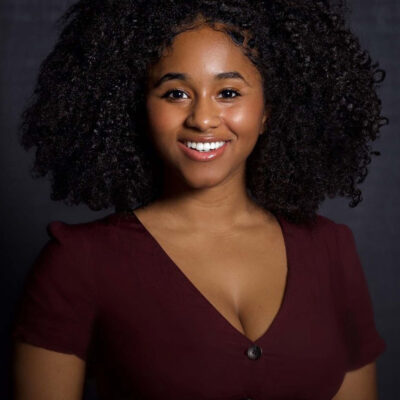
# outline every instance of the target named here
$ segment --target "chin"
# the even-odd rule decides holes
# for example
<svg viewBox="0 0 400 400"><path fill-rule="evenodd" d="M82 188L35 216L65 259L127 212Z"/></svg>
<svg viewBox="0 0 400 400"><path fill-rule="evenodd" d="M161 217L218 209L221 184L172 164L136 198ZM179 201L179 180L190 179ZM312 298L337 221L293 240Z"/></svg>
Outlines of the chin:
<svg viewBox="0 0 400 400"><path fill-rule="evenodd" d="M185 181L187 186L194 189L204 189L211 188L217 186L225 181L226 177L221 174L216 174L211 172L210 170L208 174L206 170L196 173L192 173L187 175L183 174L183 178Z"/></svg>

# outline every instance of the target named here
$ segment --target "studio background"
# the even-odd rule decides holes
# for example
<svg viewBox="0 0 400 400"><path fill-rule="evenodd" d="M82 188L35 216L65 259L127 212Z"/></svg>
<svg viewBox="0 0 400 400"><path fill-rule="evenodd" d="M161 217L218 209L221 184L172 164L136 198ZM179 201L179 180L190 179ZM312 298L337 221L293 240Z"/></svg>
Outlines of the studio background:
<svg viewBox="0 0 400 400"><path fill-rule="evenodd" d="M11 399L11 346L10 331L17 300L21 294L22 286L27 273L47 239L46 225L51 221L60 220L69 223L85 222L102 217L115 211L111 209L94 212L84 206L69 207L60 202L50 201L50 184L46 178L35 180L30 177L29 170L33 161L34 149L27 153L19 146L17 132L21 112L32 92L41 62L53 47L58 33L56 21L73 1L69 0L0 0L0 169L1 267L0 272L1 296L0 399ZM398 362L400 355L400 227L400 139L399 130L400 84L400 0L347 0L351 11L348 21L353 30L360 38L362 46L367 48L374 61L378 61L387 74L378 91L383 101L383 115L389 118L390 124L382 128L380 138L374 143L374 150L381 151L381 156L373 158L366 180L360 187L363 192L363 202L353 209L348 206L350 200L341 198L326 201L317 213L348 225L353 231L373 302L376 324L379 332L386 342L388 350L377 360L379 400L400 400L400 366ZM89 383L85 390L85 400L96 400L94 390Z"/></svg>

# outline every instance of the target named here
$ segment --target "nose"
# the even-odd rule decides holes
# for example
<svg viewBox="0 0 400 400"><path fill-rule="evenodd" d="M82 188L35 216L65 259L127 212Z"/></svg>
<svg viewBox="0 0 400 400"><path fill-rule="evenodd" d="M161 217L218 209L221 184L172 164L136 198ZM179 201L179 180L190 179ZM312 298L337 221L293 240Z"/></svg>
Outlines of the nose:
<svg viewBox="0 0 400 400"><path fill-rule="evenodd" d="M211 128L215 128L219 126L220 122L220 111L218 107L213 100L205 96L204 97L200 97L194 102L186 121L187 126L201 131L205 131Z"/></svg>

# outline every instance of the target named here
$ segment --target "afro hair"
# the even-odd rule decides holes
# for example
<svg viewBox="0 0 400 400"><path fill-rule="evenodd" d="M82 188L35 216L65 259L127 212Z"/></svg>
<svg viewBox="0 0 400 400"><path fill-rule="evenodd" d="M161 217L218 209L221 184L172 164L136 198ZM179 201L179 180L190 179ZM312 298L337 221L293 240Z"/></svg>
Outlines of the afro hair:
<svg viewBox="0 0 400 400"><path fill-rule="evenodd" d="M48 175L51 179L51 200L63 200L69 205L83 203L95 211L113 206L119 211L128 210L155 200L161 191L161 163L150 144L146 130L145 111L147 68L157 61L179 32L189 28L197 16L202 16L207 24L222 23L226 33L245 53L261 73L266 104L270 110L264 134L260 136L246 163L246 184L248 192L256 203L275 214L297 223L313 219L320 204L327 197L341 196L350 198L350 207L354 207L363 199L358 184L364 182L372 156L381 154L371 149L371 142L377 139L381 127L389 122L381 113L381 102L377 94L377 84L383 81L385 73L361 46L357 37L346 25L345 16L348 9L344 1L276 0L228 0L80 0L69 8L61 20L62 29L55 47L42 64L34 93L22 116L20 143L26 150L36 146L35 160L31 171L33 178ZM245 43L245 33L250 32L251 39Z"/></svg>

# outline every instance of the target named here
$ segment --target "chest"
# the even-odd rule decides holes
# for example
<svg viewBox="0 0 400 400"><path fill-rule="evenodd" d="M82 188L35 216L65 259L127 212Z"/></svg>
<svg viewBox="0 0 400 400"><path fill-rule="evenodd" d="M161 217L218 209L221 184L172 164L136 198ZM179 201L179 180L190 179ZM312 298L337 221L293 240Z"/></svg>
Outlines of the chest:
<svg viewBox="0 0 400 400"><path fill-rule="evenodd" d="M278 312L284 296L287 274L287 263L286 250L283 235L279 228L259 227L245 232L216 236L212 236L200 233L190 235L164 231L157 229L152 229L151 234L161 247L166 257L170 258L173 264L197 293L206 299L210 306L216 310L232 327L250 339L255 340L262 336L268 329Z"/></svg>
<svg viewBox="0 0 400 400"><path fill-rule="evenodd" d="M344 349L340 327L337 322L328 271L329 257L320 243L295 236L285 224L284 239L280 230L261 229L221 236L172 232L151 228L147 230L136 222L117 236L107 248L119 250L118 263L113 252L108 259L101 253L98 257L98 272L105 271L98 278L99 291L104 299L99 308L99 345L105 361L107 379L115 373L118 383L112 382L110 388L124 388L126 393L135 392L149 399L204 399L233 400L249 397L256 399L266 398L285 399L305 398L312 399L332 398L343 377ZM254 354L262 355L254 359Z"/></svg>

